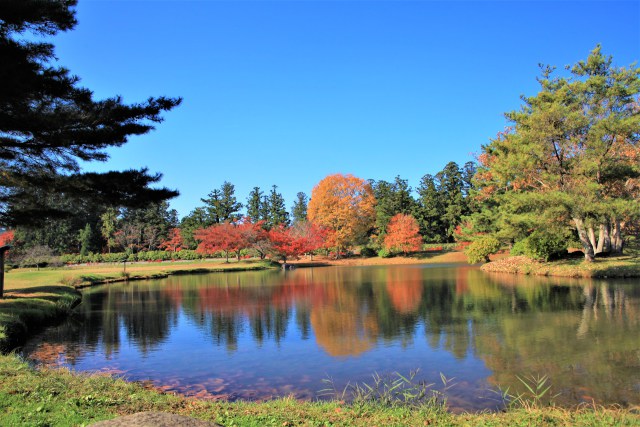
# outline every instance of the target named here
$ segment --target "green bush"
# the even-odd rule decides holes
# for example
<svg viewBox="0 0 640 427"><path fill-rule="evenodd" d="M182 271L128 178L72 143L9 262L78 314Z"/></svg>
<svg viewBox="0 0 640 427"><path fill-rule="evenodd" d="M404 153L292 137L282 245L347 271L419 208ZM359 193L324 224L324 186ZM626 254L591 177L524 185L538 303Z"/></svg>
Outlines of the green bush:
<svg viewBox="0 0 640 427"><path fill-rule="evenodd" d="M392 253L386 249L385 248L381 248L377 253L378 256L382 258L387 258L392 257Z"/></svg>
<svg viewBox="0 0 640 427"><path fill-rule="evenodd" d="M524 239L519 241L515 242L510 251L510 255L515 256L526 255L526 239Z"/></svg>
<svg viewBox="0 0 640 427"><path fill-rule="evenodd" d="M500 248L500 242L493 237L485 236L471 243L465 250L465 255L467 256L469 263L473 264L483 262L489 262L489 255L497 252Z"/></svg>
<svg viewBox="0 0 640 427"><path fill-rule="evenodd" d="M522 249L524 255L532 259L543 261L549 261L551 258L559 256L565 252L567 248L567 241L561 234L553 234L539 231L535 231L521 242L523 247Z"/></svg>

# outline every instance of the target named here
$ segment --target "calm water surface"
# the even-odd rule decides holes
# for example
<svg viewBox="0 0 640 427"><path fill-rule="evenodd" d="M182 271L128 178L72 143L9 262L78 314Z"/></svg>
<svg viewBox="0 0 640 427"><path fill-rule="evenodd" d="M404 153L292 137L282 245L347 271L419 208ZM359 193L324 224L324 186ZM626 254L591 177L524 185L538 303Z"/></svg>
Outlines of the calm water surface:
<svg viewBox="0 0 640 427"><path fill-rule="evenodd" d="M115 284L85 290L78 316L30 340L23 352L38 362L66 365L78 370L115 372L131 380L148 380L165 389L205 398L260 399L289 394L313 400L326 385L322 381L330 376L339 388L348 382L371 381L372 373L408 372L419 368L419 379L440 384L440 372L457 384L448 391L451 408L473 410L497 407L495 386L523 390L515 376L548 374L560 403L571 404L595 399L598 403L640 404L640 286L636 280L607 281L536 278L489 274L467 266L409 266L377 267L328 267L308 269L178 276L162 280Z"/></svg>

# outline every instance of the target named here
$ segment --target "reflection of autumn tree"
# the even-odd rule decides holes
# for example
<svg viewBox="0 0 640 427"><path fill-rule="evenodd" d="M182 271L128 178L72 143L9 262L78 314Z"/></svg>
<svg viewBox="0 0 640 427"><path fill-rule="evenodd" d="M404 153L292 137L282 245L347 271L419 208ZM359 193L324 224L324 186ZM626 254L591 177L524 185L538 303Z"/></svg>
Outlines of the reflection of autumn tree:
<svg viewBox="0 0 640 427"><path fill-rule="evenodd" d="M332 278L324 274L317 278L322 280L322 294L315 299L311 311L310 319L317 342L330 356L356 356L368 350L375 344L378 334L378 325L373 306L361 300L358 296L359 287L369 282L361 275L354 277L345 275L344 271L334 269L329 271L322 271L318 272L332 274Z"/></svg>
<svg viewBox="0 0 640 427"><path fill-rule="evenodd" d="M400 313L405 314L415 312L420 304L424 286L422 276L422 271L417 268L404 268L400 269L394 268L387 269L386 289L394 308Z"/></svg>

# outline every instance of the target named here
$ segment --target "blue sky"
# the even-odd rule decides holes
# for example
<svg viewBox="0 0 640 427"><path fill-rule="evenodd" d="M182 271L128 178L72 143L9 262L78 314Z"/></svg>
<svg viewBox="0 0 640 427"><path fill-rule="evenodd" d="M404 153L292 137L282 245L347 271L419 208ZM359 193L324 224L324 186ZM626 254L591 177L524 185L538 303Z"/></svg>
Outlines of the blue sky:
<svg viewBox="0 0 640 427"><path fill-rule="evenodd" d="M618 66L627 66L640 57L640 2L500 1L265 1L111 1L79 0L77 28L54 38L59 64L68 67L99 98L121 95L126 102L140 102L151 96L182 96L184 104L165 115L165 122L149 135L132 138L126 146L112 150L109 163L87 165L85 169L98 171L145 167L165 175L161 183L182 193L170 203L183 216L201 203L199 199L226 180L236 185L237 198L244 203L252 187L259 186L266 192L276 183L290 207L298 191L310 194L314 185L329 173L350 173L363 178L391 180L398 174L416 188L422 175L439 172L449 160L464 164L506 124L502 113L520 107L520 94L535 95L540 62L562 67L585 58L598 42Z"/></svg>

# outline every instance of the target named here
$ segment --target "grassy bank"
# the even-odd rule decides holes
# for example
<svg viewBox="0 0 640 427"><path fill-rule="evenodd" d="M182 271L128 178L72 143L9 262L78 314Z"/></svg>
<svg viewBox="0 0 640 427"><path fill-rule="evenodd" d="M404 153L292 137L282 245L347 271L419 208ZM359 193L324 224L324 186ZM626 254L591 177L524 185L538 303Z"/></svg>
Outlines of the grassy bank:
<svg viewBox="0 0 640 427"><path fill-rule="evenodd" d="M21 344L29 335L42 328L63 319L81 299L80 292L68 286L39 286L20 290L11 290L6 292L4 298L0 300L0 353L5 352Z"/></svg>
<svg viewBox="0 0 640 427"><path fill-rule="evenodd" d="M279 267L269 261L252 260L226 263L222 260L208 260L204 261L136 263L123 266L123 264L99 264L39 269L14 269L5 274L5 289L9 290L61 284L78 288L99 284L130 280L137 280L162 278L177 274L190 274L219 272L259 270Z"/></svg>
<svg viewBox="0 0 640 427"><path fill-rule="evenodd" d="M509 257L490 262L481 267L483 271L493 272L551 276L594 278L640 277L640 258L628 255L608 258L598 258L590 263L584 262L582 258L578 259L569 259L547 262L538 262L523 256Z"/></svg>
<svg viewBox="0 0 640 427"><path fill-rule="evenodd" d="M54 425L59 426L86 425L96 421L143 411L163 411L216 422L225 426L419 426L427 425L522 426L536 425L597 426L614 425L625 426L640 425L640 415L627 410L586 407L572 410L557 408L517 408L498 413L451 414L439 405L426 405L416 408L373 404L351 405L336 401L328 402L301 402L287 398L262 403L202 401L158 392L140 385L105 376L73 374L66 370L33 369L14 355L0 356L0 425Z"/></svg>

